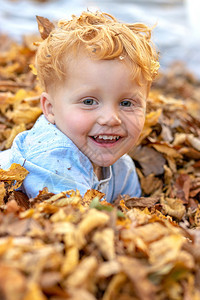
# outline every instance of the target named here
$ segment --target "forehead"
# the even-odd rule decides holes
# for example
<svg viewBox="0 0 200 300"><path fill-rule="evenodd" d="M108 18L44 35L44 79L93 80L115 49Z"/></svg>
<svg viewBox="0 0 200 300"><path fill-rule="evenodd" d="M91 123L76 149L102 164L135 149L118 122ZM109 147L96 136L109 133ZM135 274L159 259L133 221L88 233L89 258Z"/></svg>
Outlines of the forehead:
<svg viewBox="0 0 200 300"><path fill-rule="evenodd" d="M104 76L111 76L114 74L119 73L119 77L121 74L122 80L129 78L133 83L138 82L142 82L140 83L144 84L148 83L144 79L142 75L141 70L137 65L128 58L121 59L118 57L109 60L103 59L99 59L96 57L91 55L84 50L76 54L66 55L64 58L64 63L66 67L66 79L68 79L76 73L78 73L76 76L84 73L85 78L89 73L93 74L97 73L94 79L98 80L99 77Z"/></svg>

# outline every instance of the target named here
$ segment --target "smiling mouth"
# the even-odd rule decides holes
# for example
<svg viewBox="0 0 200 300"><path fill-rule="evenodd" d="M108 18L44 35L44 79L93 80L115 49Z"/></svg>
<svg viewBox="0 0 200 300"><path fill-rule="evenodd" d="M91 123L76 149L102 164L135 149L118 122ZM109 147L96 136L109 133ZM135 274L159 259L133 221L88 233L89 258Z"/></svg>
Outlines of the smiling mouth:
<svg viewBox="0 0 200 300"><path fill-rule="evenodd" d="M116 142L120 139L121 139L121 137L116 135L96 135L91 137L94 141L95 139L95 142L103 144L112 144Z"/></svg>

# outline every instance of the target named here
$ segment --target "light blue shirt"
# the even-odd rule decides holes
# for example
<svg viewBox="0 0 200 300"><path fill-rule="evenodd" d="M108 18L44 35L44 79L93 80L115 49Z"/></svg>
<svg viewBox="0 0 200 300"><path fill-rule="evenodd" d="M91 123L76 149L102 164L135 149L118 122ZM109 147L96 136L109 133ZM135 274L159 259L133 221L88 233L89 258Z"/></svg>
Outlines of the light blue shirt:
<svg viewBox="0 0 200 300"><path fill-rule="evenodd" d="M68 190L79 190L82 197L88 189L96 189L105 194L105 197L108 202L112 202L119 195L127 194L131 196L139 197L141 193L140 185L138 179L132 159L126 154L109 167L103 167L103 179L99 181L93 170L93 166L88 157L83 154L69 138L65 135L54 125L48 122L43 114L36 122L32 129L18 134L13 143L11 149L0 152L0 168L5 169L9 168L12 163L17 163L26 168L29 172L20 189L27 194L28 198L34 198L44 187L48 188L49 192L56 193Z"/></svg>

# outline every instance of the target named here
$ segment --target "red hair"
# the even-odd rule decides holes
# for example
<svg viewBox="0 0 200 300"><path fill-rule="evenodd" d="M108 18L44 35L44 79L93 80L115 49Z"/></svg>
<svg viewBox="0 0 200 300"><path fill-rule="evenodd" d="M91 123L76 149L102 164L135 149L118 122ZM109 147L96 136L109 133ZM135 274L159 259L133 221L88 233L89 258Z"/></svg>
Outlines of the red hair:
<svg viewBox="0 0 200 300"><path fill-rule="evenodd" d="M91 59L109 60L118 58L127 62L134 71L133 76L138 82L142 75L145 80L150 84L157 74L159 66L157 53L151 41L151 31L153 30L144 24L140 23L129 24L121 23L112 16L108 14L98 12L94 13L90 12L84 12L78 17L73 15L71 20L60 20L57 25L45 40L41 42L36 55L36 64L38 76L42 85L46 90L48 85L57 80L62 81L68 76L67 71L67 61L72 60L78 53L81 49L85 51L90 55Z"/></svg>

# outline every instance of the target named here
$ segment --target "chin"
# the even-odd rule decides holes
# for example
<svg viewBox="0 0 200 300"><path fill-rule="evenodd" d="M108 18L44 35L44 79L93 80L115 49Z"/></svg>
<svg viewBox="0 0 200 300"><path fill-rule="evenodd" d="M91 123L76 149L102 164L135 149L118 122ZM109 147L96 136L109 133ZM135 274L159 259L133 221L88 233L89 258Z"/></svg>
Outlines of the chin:
<svg viewBox="0 0 200 300"><path fill-rule="evenodd" d="M112 159L106 159L98 161L98 160L92 162L95 164L101 167L108 167L114 164L119 158L118 158L114 160Z"/></svg>

